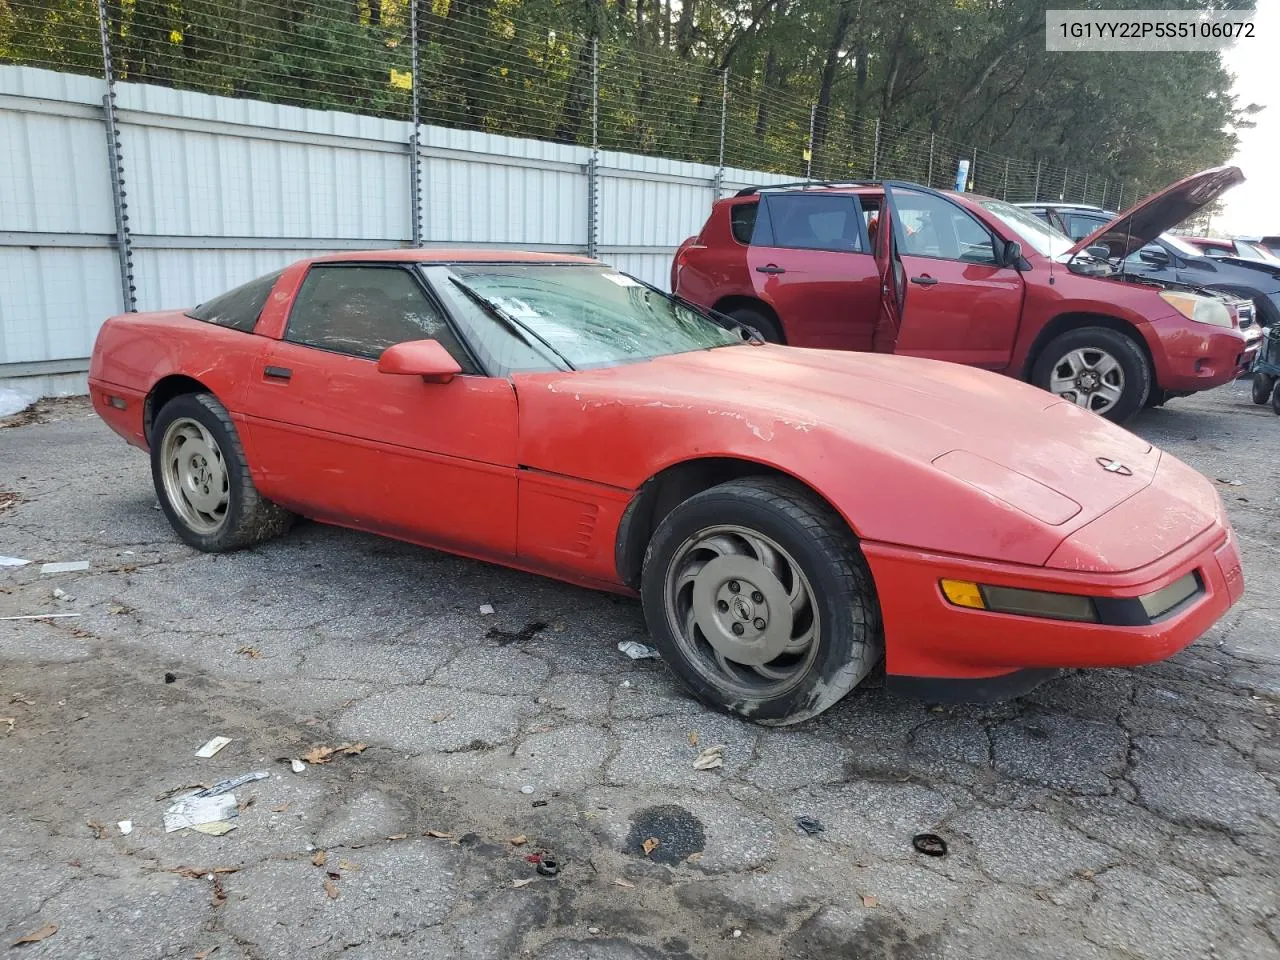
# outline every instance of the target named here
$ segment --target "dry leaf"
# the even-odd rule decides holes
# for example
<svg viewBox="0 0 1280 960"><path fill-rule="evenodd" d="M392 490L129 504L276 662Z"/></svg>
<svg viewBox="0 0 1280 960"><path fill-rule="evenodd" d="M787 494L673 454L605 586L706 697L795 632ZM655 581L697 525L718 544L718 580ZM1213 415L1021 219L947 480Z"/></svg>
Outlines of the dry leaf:
<svg viewBox="0 0 1280 960"><path fill-rule="evenodd" d="M360 869L358 865L350 861L341 858L338 865L341 870L352 871L357 871Z"/></svg>
<svg viewBox="0 0 1280 960"><path fill-rule="evenodd" d="M6 734L10 734L13 732L16 722L16 717L0 717L0 723L5 723L7 726Z"/></svg>
<svg viewBox="0 0 1280 960"><path fill-rule="evenodd" d="M395 841L402 840L407 838L407 834L397 834L386 837L387 841Z"/></svg>
<svg viewBox="0 0 1280 960"><path fill-rule="evenodd" d="M220 948L216 946L197 952L194 956L194 960L204 960Z"/></svg>
<svg viewBox="0 0 1280 960"><path fill-rule="evenodd" d="M699 851L691 854L686 858L686 862L693 864L697 864L703 857L703 852Z"/></svg>
<svg viewBox="0 0 1280 960"><path fill-rule="evenodd" d="M424 833L428 836L439 839L453 839L453 834L444 831L434 830L429 830Z"/></svg>
<svg viewBox="0 0 1280 960"><path fill-rule="evenodd" d="M525 845L527 841L527 837L522 834L517 836L510 838L509 843L512 845L517 847Z"/></svg>
<svg viewBox="0 0 1280 960"><path fill-rule="evenodd" d="M323 886L328 898L336 900L339 896L339 890L336 884L331 880L325 880Z"/></svg>
<svg viewBox="0 0 1280 960"><path fill-rule="evenodd" d="M246 799L237 803L236 811L242 813L251 807L256 801L256 796L251 796Z"/></svg>
<svg viewBox="0 0 1280 960"><path fill-rule="evenodd" d="M708 770L723 766L723 755L726 748L722 745L715 745L702 750L693 763L694 770Z"/></svg>
<svg viewBox="0 0 1280 960"><path fill-rule="evenodd" d="M660 846L660 841L656 838L650 837L643 841L642 848L646 856L650 856L655 849Z"/></svg>
<svg viewBox="0 0 1280 960"><path fill-rule="evenodd" d="M616 878L610 882L616 885L626 888L633 888L635 885L629 881L621 878Z"/></svg>
<svg viewBox="0 0 1280 960"><path fill-rule="evenodd" d="M439 723L449 718L453 715L453 711L443 711L430 715L429 719L433 723Z"/></svg>
<svg viewBox="0 0 1280 960"><path fill-rule="evenodd" d="M253 646L245 645L236 649L236 654L244 656L250 659L258 659L262 657L260 650Z"/></svg>
<svg viewBox="0 0 1280 960"><path fill-rule="evenodd" d="M86 825L93 831L95 839L103 839L105 832L105 828L103 824L92 821L87 821Z"/></svg>
<svg viewBox="0 0 1280 960"><path fill-rule="evenodd" d="M699 745L700 739L697 732L690 732L688 735L688 741L691 747L696 747Z"/></svg>
<svg viewBox="0 0 1280 960"><path fill-rule="evenodd" d="M213 879L211 905L214 908L220 907L226 900L226 894L220 877L215 875Z"/></svg>
<svg viewBox="0 0 1280 960"><path fill-rule="evenodd" d="M331 756L335 751L335 748L324 746L313 747L310 751L302 755L302 759L311 764L322 764L328 762Z"/></svg>
<svg viewBox="0 0 1280 960"><path fill-rule="evenodd" d="M875 908L878 904L878 898L873 895L863 895L861 899L865 908Z"/></svg>
<svg viewBox="0 0 1280 960"><path fill-rule="evenodd" d="M10 698L10 703L21 703L27 705L34 705L34 701L32 700L23 693L19 692L14 694Z"/></svg>
<svg viewBox="0 0 1280 960"><path fill-rule="evenodd" d="M366 743L363 742L354 744L345 744L338 748L346 755L357 755L362 753L368 748Z"/></svg>
<svg viewBox="0 0 1280 960"><path fill-rule="evenodd" d="M290 805L290 802L286 802L270 808L270 812L275 813L282 813L287 811Z"/></svg>
<svg viewBox="0 0 1280 960"><path fill-rule="evenodd" d="M315 851L311 861L314 866L320 867L325 865L327 861L327 852L323 850Z"/></svg>
<svg viewBox="0 0 1280 960"><path fill-rule="evenodd" d="M531 877L524 879L516 879L512 881L512 886L515 888L521 888L530 884L534 881Z"/></svg>
<svg viewBox="0 0 1280 960"><path fill-rule="evenodd" d="M40 942L54 935L58 929L57 925L50 923L38 930L24 936L19 939L11 945L15 947L23 944Z"/></svg>

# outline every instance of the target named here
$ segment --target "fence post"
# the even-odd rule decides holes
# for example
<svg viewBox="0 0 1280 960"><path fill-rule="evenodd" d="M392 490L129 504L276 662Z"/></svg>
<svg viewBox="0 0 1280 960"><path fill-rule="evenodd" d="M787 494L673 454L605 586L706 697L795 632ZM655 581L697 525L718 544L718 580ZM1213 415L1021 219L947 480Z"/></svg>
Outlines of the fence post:
<svg viewBox="0 0 1280 960"><path fill-rule="evenodd" d="M977 183L976 168L977 149L975 144L972 149L971 163L971 167L968 180L965 185L965 191L967 192L971 189L970 185L972 185L972 190L976 191L978 187Z"/></svg>
<svg viewBox="0 0 1280 960"><path fill-rule="evenodd" d="M878 157L880 142L880 119L876 118L875 122L873 148L872 169L872 181L878 179Z"/></svg>
<svg viewBox="0 0 1280 960"><path fill-rule="evenodd" d="M115 226L115 247L118 256L123 312L136 312L136 289L134 282L131 237L128 220L123 164L123 150L116 117L116 96L110 37L110 23L106 0L97 0L105 82L107 91L102 100L108 153L108 162L112 191Z"/></svg>
<svg viewBox="0 0 1280 960"><path fill-rule="evenodd" d="M411 119L412 129L410 141L411 241L413 247L423 246L421 159L419 151L420 135L419 46L418 23L418 0L410 0L411 58Z"/></svg>
<svg viewBox="0 0 1280 960"><path fill-rule="evenodd" d="M1007 157L1004 170L1004 178L1002 190L1002 200L1007 200L1009 173L1009 168L1010 162Z"/></svg>
<svg viewBox="0 0 1280 960"><path fill-rule="evenodd" d="M588 166L588 220L587 255L593 258L597 256L599 232L599 189L598 178L599 156L599 112L598 37L593 35L591 55L591 151Z"/></svg>
<svg viewBox="0 0 1280 960"><path fill-rule="evenodd" d="M932 187L932 177L934 157L935 138L936 134L931 132L930 137L929 153L926 182L926 186Z"/></svg>
<svg viewBox="0 0 1280 960"><path fill-rule="evenodd" d="M1100 204L1101 207L1106 208L1106 199L1109 182L1105 180L1104 181L1102 193L1102 198Z"/></svg>
<svg viewBox="0 0 1280 960"><path fill-rule="evenodd" d="M805 175L806 179L811 179L815 125L817 105L813 104L811 107L806 154L806 160Z"/></svg>
<svg viewBox="0 0 1280 960"><path fill-rule="evenodd" d="M1065 197L1067 188L1069 168L1064 166L1064 174L1062 191L1059 198L1059 202L1065 202Z"/></svg>
<svg viewBox="0 0 1280 960"><path fill-rule="evenodd" d="M722 104L719 133L718 164L714 187L716 201L721 200L725 169L725 154L728 90L728 79L729 71L727 67L722 72Z"/></svg>
<svg viewBox="0 0 1280 960"><path fill-rule="evenodd" d="M1034 202L1038 202L1042 160L1037 159L1032 201Z"/></svg>
<svg viewBox="0 0 1280 960"><path fill-rule="evenodd" d="M1089 173L1086 171L1081 198L1081 203L1087 203L1087 193L1088 189Z"/></svg>
<svg viewBox="0 0 1280 960"><path fill-rule="evenodd" d="M1123 181L1120 181L1117 201L1117 212L1123 212Z"/></svg>

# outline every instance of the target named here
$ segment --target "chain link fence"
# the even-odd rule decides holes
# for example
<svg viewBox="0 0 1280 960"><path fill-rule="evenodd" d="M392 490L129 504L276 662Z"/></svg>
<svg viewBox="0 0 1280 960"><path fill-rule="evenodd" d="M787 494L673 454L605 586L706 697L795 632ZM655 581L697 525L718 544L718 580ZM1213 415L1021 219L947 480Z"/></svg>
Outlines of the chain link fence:
<svg viewBox="0 0 1280 960"><path fill-rule="evenodd" d="M595 38L520 16L521 8L472 0L399 0L0 0L0 61L102 76L107 55L116 79L305 107L341 111L816 179L841 180L892 178L954 188L960 161L968 161L967 189L1013 201L1065 201L1118 209L1138 198L1140 186L1033 158L1006 156L926 130L904 128L877 118L810 103L780 85L708 66L652 40Z"/></svg>

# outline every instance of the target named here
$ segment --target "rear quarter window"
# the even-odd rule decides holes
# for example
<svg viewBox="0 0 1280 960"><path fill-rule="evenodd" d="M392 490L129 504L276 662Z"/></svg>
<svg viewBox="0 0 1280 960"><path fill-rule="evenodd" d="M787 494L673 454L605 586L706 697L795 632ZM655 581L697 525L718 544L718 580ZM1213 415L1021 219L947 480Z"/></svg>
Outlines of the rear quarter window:
<svg viewBox="0 0 1280 960"><path fill-rule="evenodd" d="M754 202L737 204L730 208L731 229L734 239L741 244L747 245L751 243L756 221L759 205L758 201Z"/></svg>
<svg viewBox="0 0 1280 960"><path fill-rule="evenodd" d="M203 303L188 311L186 315L195 319L244 332L253 332L263 308L282 271L278 271L256 279Z"/></svg>

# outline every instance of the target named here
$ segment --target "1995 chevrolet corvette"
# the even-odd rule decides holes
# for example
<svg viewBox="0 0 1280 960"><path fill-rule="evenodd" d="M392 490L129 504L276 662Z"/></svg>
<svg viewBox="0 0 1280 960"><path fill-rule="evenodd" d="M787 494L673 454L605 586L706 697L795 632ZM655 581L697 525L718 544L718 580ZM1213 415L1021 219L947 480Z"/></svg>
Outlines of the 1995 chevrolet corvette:
<svg viewBox="0 0 1280 960"><path fill-rule="evenodd" d="M1236 541L1216 490L1201 475L1146 442L1075 405L995 374L932 360L784 347L746 339L742 329L590 259L532 253L399 250L306 259L188 310L113 316L100 331L89 370L93 406L112 429L149 454L157 497L179 537L202 551L231 551L285 533L296 514L641 598L646 620L666 664L704 702L767 724L795 723L831 707L884 658L887 685L941 700L1013 696L1061 668L1138 665L1169 657L1203 634L1243 593Z"/></svg>

